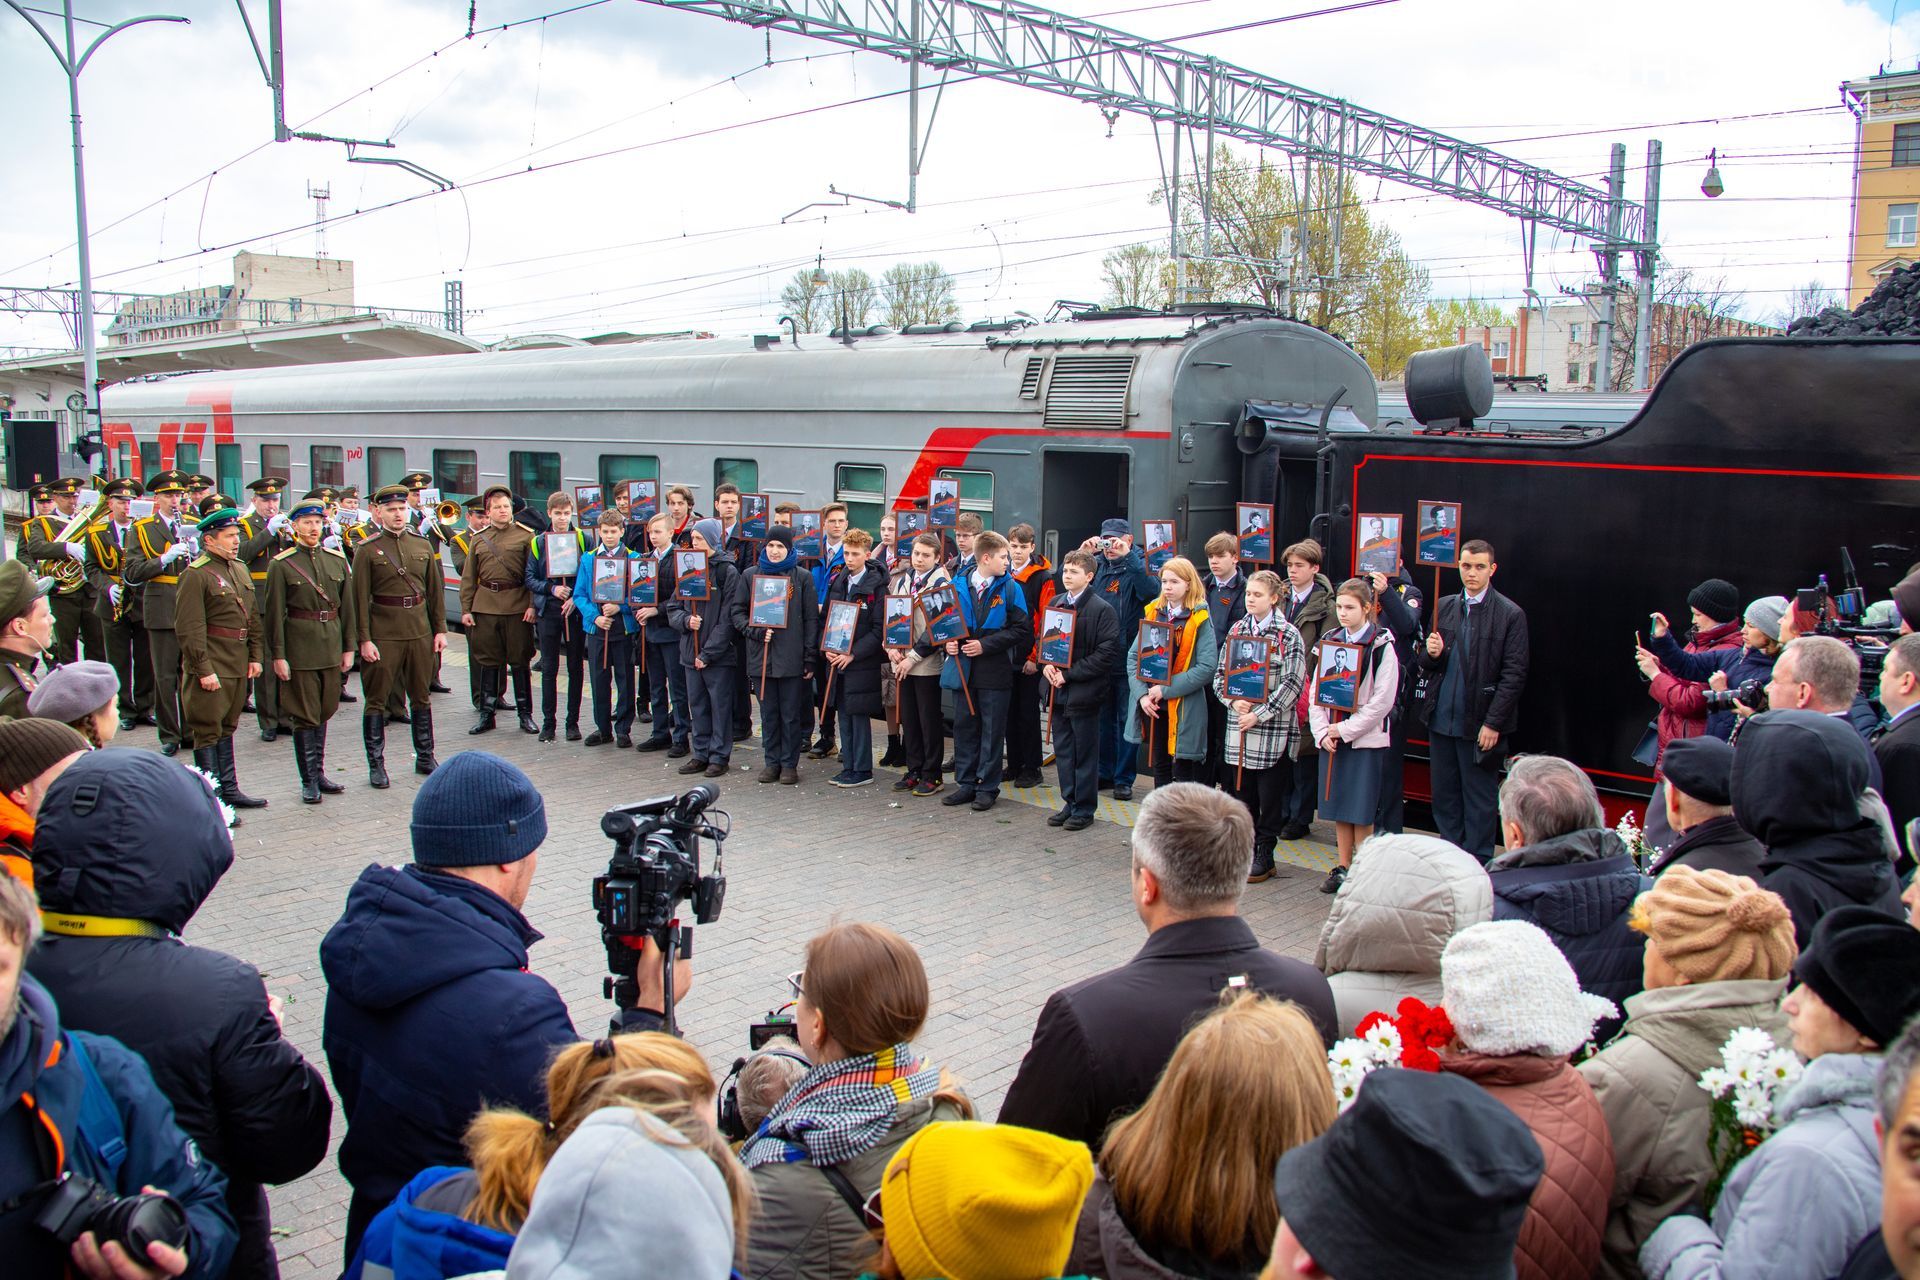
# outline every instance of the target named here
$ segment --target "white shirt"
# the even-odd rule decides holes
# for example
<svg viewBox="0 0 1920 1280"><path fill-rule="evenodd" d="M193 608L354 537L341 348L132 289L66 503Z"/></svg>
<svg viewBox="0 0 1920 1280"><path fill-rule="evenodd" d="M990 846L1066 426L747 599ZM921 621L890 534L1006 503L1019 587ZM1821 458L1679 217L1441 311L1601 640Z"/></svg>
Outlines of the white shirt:
<svg viewBox="0 0 1920 1280"><path fill-rule="evenodd" d="M1484 601L1487 593L1487 589L1483 589L1479 595L1463 594L1463 602L1466 607L1479 607Z"/></svg>
<svg viewBox="0 0 1920 1280"><path fill-rule="evenodd" d="M984 577L976 571L970 579L976 593L983 592L991 585L994 580L990 577Z"/></svg>

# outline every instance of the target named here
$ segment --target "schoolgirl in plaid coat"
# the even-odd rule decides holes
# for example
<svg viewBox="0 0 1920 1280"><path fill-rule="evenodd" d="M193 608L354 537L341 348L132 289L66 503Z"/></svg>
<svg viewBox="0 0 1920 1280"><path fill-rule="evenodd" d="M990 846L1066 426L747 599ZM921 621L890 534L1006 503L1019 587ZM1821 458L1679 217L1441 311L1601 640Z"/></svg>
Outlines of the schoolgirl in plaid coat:
<svg viewBox="0 0 1920 1280"><path fill-rule="evenodd" d="M1245 596L1248 613L1229 630L1213 679L1214 692L1228 708L1222 779L1249 810L1256 827L1248 882L1262 882L1274 874L1273 853L1285 821L1284 804L1292 782L1293 757L1302 729L1297 708L1306 673L1306 653L1303 639L1277 608L1285 588L1277 574L1264 570L1248 579ZM1228 699L1226 694L1227 650L1235 636L1257 635L1270 640L1266 699L1256 705Z"/></svg>

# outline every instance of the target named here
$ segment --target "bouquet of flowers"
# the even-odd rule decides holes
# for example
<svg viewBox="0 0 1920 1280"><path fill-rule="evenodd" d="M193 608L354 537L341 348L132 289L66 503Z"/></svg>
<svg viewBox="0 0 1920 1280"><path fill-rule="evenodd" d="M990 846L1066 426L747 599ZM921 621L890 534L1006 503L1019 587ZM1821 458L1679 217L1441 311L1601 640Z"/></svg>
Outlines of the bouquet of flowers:
<svg viewBox="0 0 1920 1280"><path fill-rule="evenodd" d="M1711 1211L1732 1169L1774 1131L1773 1113L1778 1099L1800 1079L1805 1067L1794 1051L1777 1047L1768 1033L1755 1027L1738 1027L1721 1049L1722 1066L1704 1070L1697 1083L1712 1099L1708 1149L1716 1171L1706 1190L1706 1207Z"/></svg>
<svg viewBox="0 0 1920 1280"><path fill-rule="evenodd" d="M1415 997L1402 999L1393 1017L1376 1011L1358 1025L1354 1038L1339 1040L1329 1053L1329 1066L1339 1110L1344 1111L1355 1101L1362 1079L1376 1069L1392 1066L1431 1072L1439 1071L1438 1049L1451 1042L1455 1031L1443 1008L1427 1006Z"/></svg>
<svg viewBox="0 0 1920 1280"><path fill-rule="evenodd" d="M1646 839L1644 831L1639 827L1632 813L1624 813L1615 830L1640 870L1644 871L1661 852Z"/></svg>

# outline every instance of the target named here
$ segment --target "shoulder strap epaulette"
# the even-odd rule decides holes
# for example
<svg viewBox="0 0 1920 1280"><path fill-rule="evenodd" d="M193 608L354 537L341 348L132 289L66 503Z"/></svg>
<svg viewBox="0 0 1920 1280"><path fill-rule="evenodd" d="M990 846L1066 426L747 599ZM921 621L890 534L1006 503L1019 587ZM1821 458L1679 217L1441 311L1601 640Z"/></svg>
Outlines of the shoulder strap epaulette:
<svg viewBox="0 0 1920 1280"><path fill-rule="evenodd" d="M295 549L291 547L274 555L273 559L277 561L285 559L293 554Z"/></svg>
<svg viewBox="0 0 1920 1280"><path fill-rule="evenodd" d="M204 553L191 561L190 567L197 568L206 568L211 562L211 558Z"/></svg>
<svg viewBox="0 0 1920 1280"><path fill-rule="evenodd" d="M348 559L343 551L324 547L320 548L327 553L332 554L344 561Z"/></svg>

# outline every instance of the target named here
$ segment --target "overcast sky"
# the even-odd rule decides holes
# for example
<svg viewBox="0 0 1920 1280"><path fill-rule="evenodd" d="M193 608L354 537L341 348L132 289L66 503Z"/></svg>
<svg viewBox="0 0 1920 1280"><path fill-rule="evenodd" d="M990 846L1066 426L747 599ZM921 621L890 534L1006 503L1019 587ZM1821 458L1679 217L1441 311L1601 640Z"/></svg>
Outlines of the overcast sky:
<svg viewBox="0 0 1920 1280"><path fill-rule="evenodd" d="M631 0L614 0L500 31L500 25L564 8L564 0L478 0L477 34L467 41L468 0L288 0L288 118L298 128L398 143L390 153L462 184L446 194L400 169L351 164L339 144L272 143L270 99L232 1L79 0L78 14L106 22L149 11L186 14L193 26L144 25L113 37L82 79L96 288L151 293L229 281L237 248L310 255L317 247L308 182L331 186L326 251L354 262L361 303L438 310L445 279L462 278L474 335L699 329L736 334L772 330L782 282L820 253L830 269L934 258L954 273L966 318L1042 312L1057 298L1098 299L1100 256L1113 246L1166 235L1152 128L1136 116L1109 127L1095 107L992 82L957 83L943 96L921 178L918 214L860 205L782 217L839 189L894 200L907 194L905 99L844 104L905 85L900 64L793 37L764 33ZM1628 144L1629 194L1639 196L1646 139L1666 143L1662 238L1670 262L1729 280L1754 318L1768 318L1802 281L1844 286L1853 127L1837 86L1920 55L1920 2L1890 21L1895 0L1399 0L1392 4L1181 42L1195 50L1597 182L1614 139ZM0 8L0 117L7 121L0 286L68 285L76 279L66 84L50 54L19 16ZM1516 299L1522 284L1518 223L1491 212L1372 180L1362 190L1431 272L1435 295ZM1145 36L1170 39L1279 14L1330 7L1332 0L1061 0L1060 7ZM1543 233L1536 286L1550 294L1592 272L1590 252ZM0 313L0 347L63 345L58 321ZM1727 195L1708 203L1698 192L1709 149L1718 147Z"/></svg>

